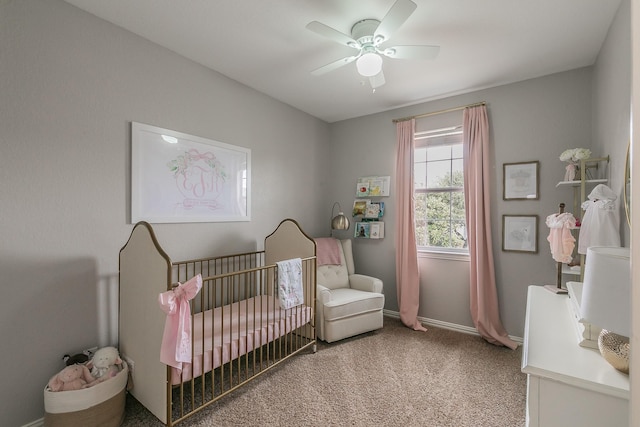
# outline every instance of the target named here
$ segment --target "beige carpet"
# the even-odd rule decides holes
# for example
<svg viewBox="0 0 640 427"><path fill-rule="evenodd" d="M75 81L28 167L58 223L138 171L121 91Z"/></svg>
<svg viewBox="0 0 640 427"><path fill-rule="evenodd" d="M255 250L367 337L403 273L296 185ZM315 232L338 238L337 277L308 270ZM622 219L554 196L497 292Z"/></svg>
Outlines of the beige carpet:
<svg viewBox="0 0 640 427"><path fill-rule="evenodd" d="M317 353L302 353L209 407L178 426L325 426L382 426L473 427L520 427L525 425L526 376L520 372L521 348L515 351L489 344L479 337L432 327L426 332L415 332L401 325L398 319L385 317L385 327L381 330L331 344L319 342ZM162 424L129 395L124 426L158 426Z"/></svg>

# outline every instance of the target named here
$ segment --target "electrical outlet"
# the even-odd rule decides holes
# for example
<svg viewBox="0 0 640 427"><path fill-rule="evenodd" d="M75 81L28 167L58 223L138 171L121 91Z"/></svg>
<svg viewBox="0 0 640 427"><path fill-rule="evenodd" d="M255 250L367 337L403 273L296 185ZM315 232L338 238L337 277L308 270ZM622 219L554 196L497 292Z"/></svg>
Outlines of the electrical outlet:
<svg viewBox="0 0 640 427"><path fill-rule="evenodd" d="M123 355L122 358L127 364L130 372L133 375L135 364L135 363L132 359L125 355Z"/></svg>

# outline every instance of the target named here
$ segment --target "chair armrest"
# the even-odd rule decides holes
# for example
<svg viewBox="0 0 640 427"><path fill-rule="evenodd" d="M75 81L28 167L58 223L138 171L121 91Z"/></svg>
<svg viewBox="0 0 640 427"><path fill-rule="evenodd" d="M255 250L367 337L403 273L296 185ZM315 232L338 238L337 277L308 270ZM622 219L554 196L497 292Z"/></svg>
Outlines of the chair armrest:
<svg viewBox="0 0 640 427"><path fill-rule="evenodd" d="M331 301L331 293L329 289L324 286L317 284L316 298L319 303L322 304L326 304L326 303Z"/></svg>
<svg viewBox="0 0 640 427"><path fill-rule="evenodd" d="M349 276L350 287L358 290L365 291L369 292L382 293L383 287L383 282L379 279L369 276L358 274L354 274Z"/></svg>

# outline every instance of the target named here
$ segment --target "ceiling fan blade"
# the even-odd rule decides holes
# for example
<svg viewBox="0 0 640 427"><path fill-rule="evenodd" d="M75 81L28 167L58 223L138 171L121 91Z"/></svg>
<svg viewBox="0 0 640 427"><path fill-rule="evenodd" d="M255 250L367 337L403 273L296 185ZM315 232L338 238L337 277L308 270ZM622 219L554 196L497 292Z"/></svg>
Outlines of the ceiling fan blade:
<svg viewBox="0 0 640 427"><path fill-rule="evenodd" d="M377 75L369 77L369 81L372 89L376 90L375 89L385 84L385 80L383 71L381 70Z"/></svg>
<svg viewBox="0 0 640 427"><path fill-rule="evenodd" d="M323 66L315 70L311 71L311 74L317 76L330 72L352 62L358 58L358 54L354 56L346 57L343 58Z"/></svg>
<svg viewBox="0 0 640 427"><path fill-rule="evenodd" d="M376 45L388 40L392 34L394 32L406 21L416 8L417 6L412 0L397 0L385 16L375 31L374 38Z"/></svg>
<svg viewBox="0 0 640 427"><path fill-rule="evenodd" d="M313 21L306 25L307 29L320 35L330 39L340 44L357 49L359 49L358 43L351 37L328 26L317 21Z"/></svg>
<svg viewBox="0 0 640 427"><path fill-rule="evenodd" d="M390 58L403 59L408 59L427 60L434 59L439 54L440 46L430 46L424 45L422 46L396 46L381 50L378 52Z"/></svg>

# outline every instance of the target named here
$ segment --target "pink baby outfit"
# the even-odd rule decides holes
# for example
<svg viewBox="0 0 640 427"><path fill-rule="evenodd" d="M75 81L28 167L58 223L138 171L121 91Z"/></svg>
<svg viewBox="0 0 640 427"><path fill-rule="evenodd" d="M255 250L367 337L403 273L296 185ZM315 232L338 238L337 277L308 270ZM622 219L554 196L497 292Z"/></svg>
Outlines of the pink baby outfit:
<svg viewBox="0 0 640 427"><path fill-rule="evenodd" d="M202 287L202 276L199 274L183 284L179 284L175 289L159 294L158 301L162 310L167 314L161 348L160 358L161 362L181 370L183 362L191 363L191 313L189 301L195 297Z"/></svg>
<svg viewBox="0 0 640 427"><path fill-rule="evenodd" d="M573 258L573 250L575 246L575 239L570 231L576 228L576 222L575 217L569 212L549 215L546 219L546 225L551 229L547 239L550 244L551 253L554 260L564 263L570 263Z"/></svg>

